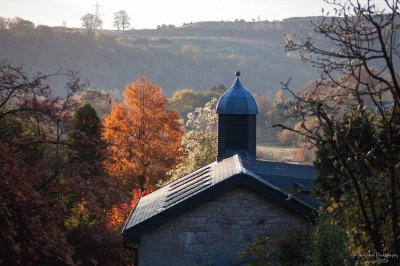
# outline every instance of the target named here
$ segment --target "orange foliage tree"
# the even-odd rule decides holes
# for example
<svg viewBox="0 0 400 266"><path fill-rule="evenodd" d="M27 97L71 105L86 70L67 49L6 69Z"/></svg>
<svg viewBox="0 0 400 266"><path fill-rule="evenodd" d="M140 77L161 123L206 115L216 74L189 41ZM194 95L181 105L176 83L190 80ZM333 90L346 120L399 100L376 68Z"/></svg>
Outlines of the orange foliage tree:
<svg viewBox="0 0 400 266"><path fill-rule="evenodd" d="M124 92L124 102L113 106L111 112L104 120L105 131L104 132L104 139L110 144L108 150L108 158L106 161L106 168L110 174L119 180L128 193L137 188L144 190L154 186L158 180L165 179L167 171L173 168L178 162L181 155L179 151L180 144L183 131L179 116L176 111L168 109L168 104L167 99L162 92L161 87L152 83L147 77L142 77L132 83L127 85Z"/></svg>

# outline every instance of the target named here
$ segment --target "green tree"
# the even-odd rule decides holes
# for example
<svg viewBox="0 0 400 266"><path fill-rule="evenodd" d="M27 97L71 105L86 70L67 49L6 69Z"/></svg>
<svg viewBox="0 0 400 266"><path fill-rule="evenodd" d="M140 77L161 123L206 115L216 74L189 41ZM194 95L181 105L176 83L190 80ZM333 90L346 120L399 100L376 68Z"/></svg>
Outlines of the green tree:
<svg viewBox="0 0 400 266"><path fill-rule="evenodd" d="M297 266L308 265L308 258L307 254L309 249L310 235L309 229L295 226L282 233L279 235L272 237L265 237L248 245L245 250L241 255L241 257L249 259L251 262L247 265L261 266L278 265Z"/></svg>
<svg viewBox="0 0 400 266"><path fill-rule="evenodd" d="M223 84L219 84L207 90L198 92L191 89L184 89L176 90L173 94L169 102L172 109L176 109L180 113L181 117L186 118L189 112L194 112L196 108L203 106L213 98L219 98L226 90Z"/></svg>
<svg viewBox="0 0 400 266"><path fill-rule="evenodd" d="M212 100L206 103L204 107L196 108L195 113L188 113L188 120L186 124L188 130L182 139L181 146L181 150L184 155L184 160L171 172L173 179L175 179L191 172L208 164L216 159L217 151L217 122L218 118L216 112L217 99L213 98Z"/></svg>
<svg viewBox="0 0 400 266"><path fill-rule="evenodd" d="M345 262L348 262L350 258L347 252L346 248L345 235L343 231L339 226L329 222L329 221L322 220L315 226L311 241L311 265L316 266L329 266L334 265L340 266L349 265Z"/></svg>
<svg viewBox="0 0 400 266"><path fill-rule="evenodd" d="M286 51L297 50L304 61L309 62L323 74L321 79L310 89L298 95L285 86L294 99L288 109L287 115L300 121L301 130L291 129L303 136L308 143L318 148L316 164L318 188L326 200L326 209L345 230L352 251L356 253L377 252L381 254L400 254L399 206L400 178L400 88L397 64L400 58L400 44L395 37L399 34L400 24L398 19L399 1L385 1L386 9L381 11L370 1L363 5L360 1L334 1L332 4L338 16L321 18L313 22L315 33L331 42L331 47L323 47L309 38L298 41L287 35ZM279 123L280 128L289 128ZM375 65L381 65L381 70L377 69ZM396 264L395 257L390 263Z"/></svg>
<svg viewBox="0 0 400 266"><path fill-rule="evenodd" d="M384 252L393 252L395 241L392 237L393 232L390 226L391 218L391 206L392 202L391 195L387 192L390 188L391 165L387 161L385 148L382 144L388 142L388 137L392 137L391 142L391 151L400 155L400 135L395 132L387 132L380 116L370 114L364 117L360 111L356 110L352 113L344 115L342 119L334 123L336 137L334 141L318 141L315 165L318 176L317 183L317 191L322 194L327 193L328 202L325 207L335 221L349 232L350 244L354 251L362 247L367 250L374 250L380 243ZM394 166L398 178L400 172L399 163ZM393 123L400 125L400 120L398 116ZM371 227L369 232L365 222L369 222ZM375 141L379 141L381 144L375 145ZM323 135L327 140L330 136ZM368 119L368 126L365 119ZM326 131L331 131L327 127Z"/></svg>
<svg viewBox="0 0 400 266"><path fill-rule="evenodd" d="M118 245L118 233L111 230L106 230L108 223L105 214L112 205L122 200L120 194L122 187L104 171L103 163L106 158L105 153L106 145L102 138L103 128L100 120L94 108L90 104L86 103L78 108L73 115L69 130L67 141L66 163L68 166L63 173L63 180L61 181L65 186L63 190L63 203L68 209L68 216L64 219L63 223L68 235L68 243L74 247L75 254L74 258L82 264L87 265L99 261L105 264L111 264L108 260L112 261L119 256L124 256L121 245ZM109 245L112 243L113 248L108 248L108 254L104 252L104 244ZM99 249L103 251L98 252Z"/></svg>
<svg viewBox="0 0 400 266"><path fill-rule="evenodd" d="M68 135L68 146L67 155L68 161L72 164L77 165L76 171L84 177L88 177L101 174L101 166L105 144L101 137L102 133L102 129L101 122L94 108L90 104L86 103L75 111L72 121L70 131Z"/></svg>

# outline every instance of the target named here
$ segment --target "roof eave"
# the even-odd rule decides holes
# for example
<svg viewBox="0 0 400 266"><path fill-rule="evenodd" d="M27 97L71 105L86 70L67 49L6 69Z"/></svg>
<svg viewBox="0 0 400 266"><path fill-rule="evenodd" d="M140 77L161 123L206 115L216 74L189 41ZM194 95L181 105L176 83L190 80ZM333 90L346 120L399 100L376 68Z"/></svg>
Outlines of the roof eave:
<svg viewBox="0 0 400 266"><path fill-rule="evenodd" d="M149 230L182 213L198 206L205 202L209 201L221 194L221 193L230 189L237 185L235 181L238 175L239 176L243 174L239 173L209 188L198 193L191 197L186 199L163 211L158 213L151 217L129 228L124 228L123 235L129 237L129 242L138 244L140 242L140 238L141 234Z"/></svg>

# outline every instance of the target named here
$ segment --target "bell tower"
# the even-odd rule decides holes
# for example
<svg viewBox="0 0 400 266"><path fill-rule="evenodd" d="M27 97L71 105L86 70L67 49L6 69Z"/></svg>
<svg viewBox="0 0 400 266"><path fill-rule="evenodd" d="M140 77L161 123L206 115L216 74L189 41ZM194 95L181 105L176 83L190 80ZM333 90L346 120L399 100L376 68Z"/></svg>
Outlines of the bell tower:
<svg viewBox="0 0 400 266"><path fill-rule="evenodd" d="M258 109L253 96L248 91L243 88L239 79L240 73L238 70L236 73L236 78L231 88L224 93L220 98L217 105L218 123L218 150L217 159L218 161L236 154L240 154L241 156L255 158L256 156L256 116L258 113Z"/></svg>

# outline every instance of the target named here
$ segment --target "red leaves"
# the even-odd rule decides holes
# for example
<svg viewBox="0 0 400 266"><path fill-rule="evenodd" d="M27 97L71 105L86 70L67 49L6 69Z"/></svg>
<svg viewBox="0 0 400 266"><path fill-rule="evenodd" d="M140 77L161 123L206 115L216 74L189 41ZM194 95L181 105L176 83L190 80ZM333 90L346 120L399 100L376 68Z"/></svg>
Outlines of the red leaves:
<svg viewBox="0 0 400 266"><path fill-rule="evenodd" d="M109 171L115 174L112 179L103 170L103 152L99 150L99 157L95 156L99 146L104 146L101 141L100 127L95 130L95 124L99 122L84 116L76 124L69 139L66 134L73 125L71 118L78 105L71 97L82 85L74 72L58 73L51 75L38 74L31 79L24 73L22 68L0 63L0 264L11 265L53 265L94 264L98 262L108 266L120 260L120 265L129 264L129 256L123 252L119 233L131 210L142 196L148 194L152 189L142 191L134 188L150 187L159 179L164 178L166 171L176 163L179 153L180 139L183 133L176 113L168 110L165 96L161 94L161 89L145 79L139 80L128 87L126 105L115 106L112 115L106 119L107 130L106 139L113 144L107 166ZM54 97L50 87L44 83L49 78L54 76L67 78L67 94L62 97ZM112 205L127 199L127 193L130 198L129 203ZM67 148L75 147L68 156ZM127 192L122 190L122 186L127 188ZM146 95L144 100L138 96Z"/></svg>
<svg viewBox="0 0 400 266"><path fill-rule="evenodd" d="M73 265L74 248L67 241L67 232L62 225L67 211L63 202L62 194L54 194L55 186L45 192L38 189L45 187L60 174L63 158L61 151L64 129L68 119L68 115L74 106L71 100L71 93L62 98L52 96L50 86L43 84L49 76L39 73L31 78L24 73L22 67L15 67L3 62L0 66L0 229L0 260L3 265ZM72 76L71 80L78 80ZM59 73L54 75L64 75Z"/></svg>
<svg viewBox="0 0 400 266"><path fill-rule="evenodd" d="M126 221L131 211L136 205L141 197L145 196L155 190L154 188L150 188L150 189L142 191L139 189L134 189L132 192L132 198L130 202L117 205L114 205L111 210L112 211L107 212L107 228L112 230L116 230L120 231L122 227Z"/></svg>
<svg viewBox="0 0 400 266"><path fill-rule="evenodd" d="M16 152L7 145L0 142L0 165L5 166L0 168L0 229L0 255L3 263L11 265L17 264L30 265L35 261L43 261L41 262L52 261L53 263L72 264L72 259L73 249L67 243L66 238L62 229L59 225L59 218L50 202L41 195L30 185L29 180L37 178L31 176L39 174L24 168L16 158Z"/></svg>

